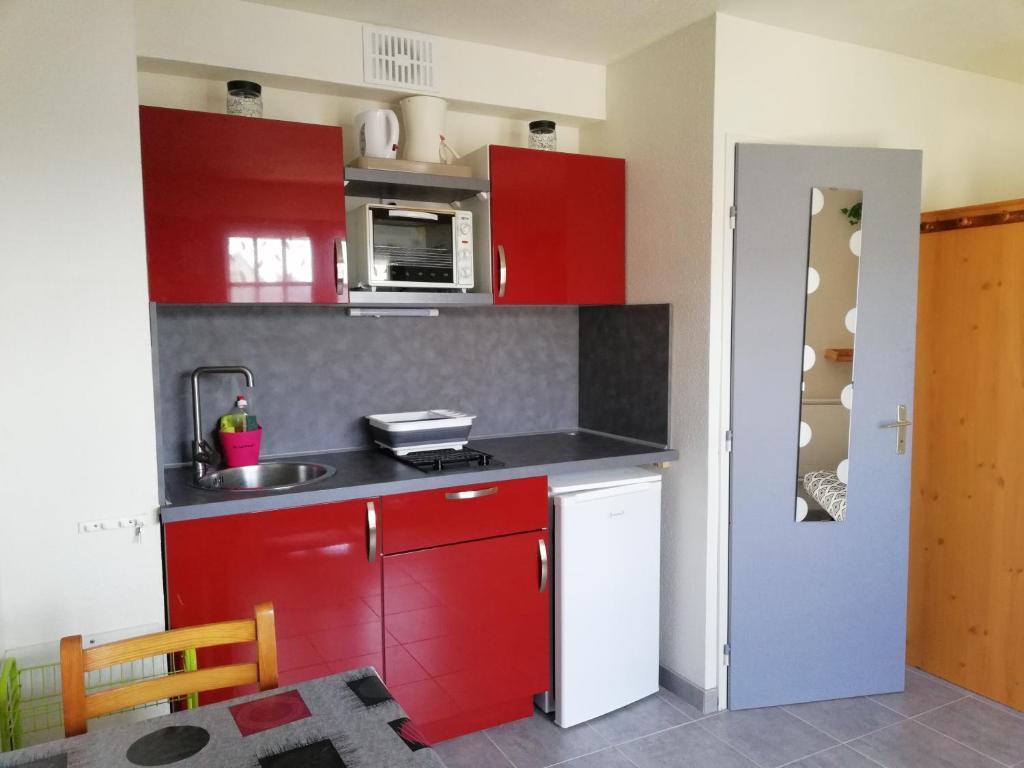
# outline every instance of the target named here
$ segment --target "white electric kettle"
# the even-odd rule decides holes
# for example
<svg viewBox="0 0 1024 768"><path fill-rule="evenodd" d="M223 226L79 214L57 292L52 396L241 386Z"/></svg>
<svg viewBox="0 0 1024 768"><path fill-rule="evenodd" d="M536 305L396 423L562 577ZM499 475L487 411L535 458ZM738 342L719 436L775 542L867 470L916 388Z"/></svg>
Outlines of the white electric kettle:
<svg viewBox="0 0 1024 768"><path fill-rule="evenodd" d="M371 109L358 114L355 119L355 128L358 138L360 155L368 157L385 158L392 159L396 158L399 141L399 124L398 119L394 111L386 109Z"/></svg>

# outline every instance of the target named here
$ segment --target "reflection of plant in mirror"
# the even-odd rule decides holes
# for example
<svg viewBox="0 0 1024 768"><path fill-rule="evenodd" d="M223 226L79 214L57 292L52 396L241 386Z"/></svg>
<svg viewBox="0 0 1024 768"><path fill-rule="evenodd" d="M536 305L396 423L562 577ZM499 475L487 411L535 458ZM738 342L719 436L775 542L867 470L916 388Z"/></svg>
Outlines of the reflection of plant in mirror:
<svg viewBox="0 0 1024 768"><path fill-rule="evenodd" d="M847 208L841 208L840 212L848 217L851 226L856 226L861 223L862 207L862 202L858 202Z"/></svg>

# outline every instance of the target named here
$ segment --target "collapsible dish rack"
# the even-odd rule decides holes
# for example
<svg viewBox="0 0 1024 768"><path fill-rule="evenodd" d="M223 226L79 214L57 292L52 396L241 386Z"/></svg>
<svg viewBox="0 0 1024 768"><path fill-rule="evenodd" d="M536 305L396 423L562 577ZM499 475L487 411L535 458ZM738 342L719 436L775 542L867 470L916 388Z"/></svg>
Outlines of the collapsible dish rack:
<svg viewBox="0 0 1024 768"><path fill-rule="evenodd" d="M64 737L60 666L58 662L19 668L14 658L6 658L0 665L0 752L12 751L26 745L26 736L32 744ZM132 682L160 677L165 674L163 656L144 659L86 673L85 686L87 694ZM103 717L136 710L155 709L181 701L188 710L198 706L198 696L194 693L175 699L164 699L131 707ZM195 671L197 667L195 649L189 649L182 653L179 661L177 655L171 655L172 663L181 669L172 668L169 673Z"/></svg>

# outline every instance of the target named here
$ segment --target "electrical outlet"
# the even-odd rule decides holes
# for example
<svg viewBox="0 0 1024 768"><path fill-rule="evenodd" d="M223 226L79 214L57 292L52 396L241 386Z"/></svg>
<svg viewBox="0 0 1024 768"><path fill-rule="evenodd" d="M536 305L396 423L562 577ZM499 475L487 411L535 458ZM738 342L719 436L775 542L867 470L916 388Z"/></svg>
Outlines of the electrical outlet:
<svg viewBox="0 0 1024 768"><path fill-rule="evenodd" d="M119 530L131 530L135 531L148 526L159 526L159 516L155 514L130 517L78 522L78 530L79 534Z"/></svg>

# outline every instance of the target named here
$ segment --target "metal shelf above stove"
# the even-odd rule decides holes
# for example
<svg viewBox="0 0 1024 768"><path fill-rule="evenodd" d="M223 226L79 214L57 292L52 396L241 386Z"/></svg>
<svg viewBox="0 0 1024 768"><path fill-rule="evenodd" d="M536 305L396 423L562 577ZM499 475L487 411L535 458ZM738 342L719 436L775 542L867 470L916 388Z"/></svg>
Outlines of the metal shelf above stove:
<svg viewBox="0 0 1024 768"><path fill-rule="evenodd" d="M488 193L490 189L490 180L400 171L346 167L345 174L346 196L391 199L413 200L446 204L471 198L480 193Z"/></svg>

